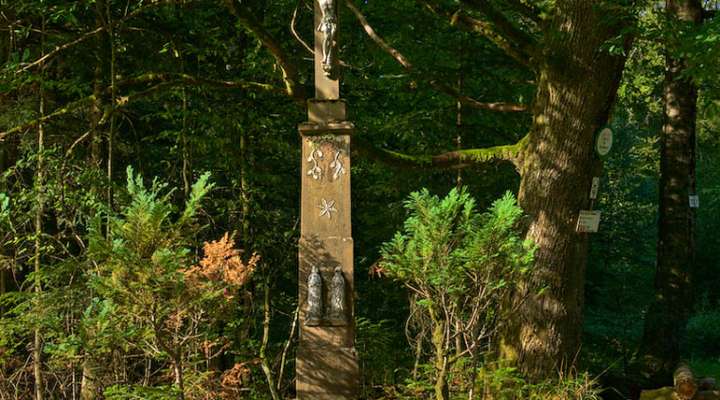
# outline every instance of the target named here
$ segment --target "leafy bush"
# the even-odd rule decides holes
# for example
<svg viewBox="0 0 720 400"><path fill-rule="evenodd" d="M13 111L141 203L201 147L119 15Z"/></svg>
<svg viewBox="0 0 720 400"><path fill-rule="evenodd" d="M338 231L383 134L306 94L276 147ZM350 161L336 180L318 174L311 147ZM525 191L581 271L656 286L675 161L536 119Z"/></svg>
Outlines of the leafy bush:
<svg viewBox="0 0 720 400"><path fill-rule="evenodd" d="M458 400L471 398L493 400L600 400L602 390L597 381L585 373L568 375L560 375L555 378L537 383L528 383L515 368L507 367L493 362L489 362L484 365L474 369L474 383L467 393L455 393L449 399ZM385 395L380 399L387 400L412 400L429 398L428 393L432 391L432 386L425 381L416 381L410 380L404 385L399 385L385 387ZM433 368L429 364L425 367ZM465 361L473 361L469 359Z"/></svg>
<svg viewBox="0 0 720 400"><path fill-rule="evenodd" d="M226 234L219 240L204 244L204 258L198 261L190 246L199 229L194 220L202 199L212 188L208 174L203 175L193 186L183 210L175 210L170 203L171 192L155 179L149 188L144 185L141 177L128 168L127 190L131 201L118 213L97 219L90 234L89 258L94 267L90 273L89 284L97 298L85 312L81 322L81 334L88 353L98 358L94 363L97 369L100 359L119 349L132 352L161 364L168 363L171 368L167 375L172 377L175 383L174 390L185 396L194 391L210 390L204 385L184 385L203 379L206 374L200 369L188 367L210 363L211 348L225 345L212 329L213 325L223 314L232 310L234 294L247 282L259 259L255 254L244 263L230 236ZM104 395L110 398L137 398L141 390L145 398L166 398L167 390L154 390L129 386L108 388Z"/></svg>
<svg viewBox="0 0 720 400"><path fill-rule="evenodd" d="M529 383L513 368L503 367L494 364L480 370L476 384L479 393L484 393L490 398L496 400L513 400L517 399L538 400L599 400L601 390L597 381L591 378L587 374L561 375L554 379L538 383Z"/></svg>
<svg viewBox="0 0 720 400"><path fill-rule="evenodd" d="M439 400L448 399L448 376L454 363L469 355L477 359L488 350L490 340L505 320L514 288L520 277L528 272L533 259L533 246L521 238L518 226L522 213L511 193L494 202L488 213L478 213L474 199L463 189L454 189L443 199L430 194L428 190L413 193L404 205L410 214L404 225L404 229L382 248L381 270L384 274L402 283L409 289L413 303L408 323L408 337L416 351L416 369L412 375L416 377L425 346L429 345L432 350L432 362L434 366L435 397Z"/></svg>
<svg viewBox="0 0 720 400"><path fill-rule="evenodd" d="M720 311L716 310L706 310L698 313L690 318L687 325L685 345L687 351L692 357L703 359L716 358L720 358Z"/></svg>

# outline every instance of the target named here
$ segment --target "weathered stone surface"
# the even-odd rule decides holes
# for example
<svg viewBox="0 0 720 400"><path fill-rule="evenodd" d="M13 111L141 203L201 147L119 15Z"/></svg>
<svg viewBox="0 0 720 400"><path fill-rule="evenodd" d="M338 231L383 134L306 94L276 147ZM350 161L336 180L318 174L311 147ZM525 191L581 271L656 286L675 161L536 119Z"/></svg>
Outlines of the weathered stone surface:
<svg viewBox="0 0 720 400"><path fill-rule="evenodd" d="M300 330L296 372L298 399L356 399L359 374L354 346L354 315L353 244L351 224L350 143L351 124L342 121L332 124L324 122L301 124L300 128L302 140L301 238L299 244L299 278ZM323 302L325 310L321 322L307 324L308 277L314 265L318 267L323 283ZM345 323L341 323L329 313L331 283L337 267L340 267L345 281L346 314Z"/></svg>
<svg viewBox="0 0 720 400"><path fill-rule="evenodd" d="M323 304L328 305L329 284L332 280L335 266L341 266L346 280L346 296L349 300L347 304L347 324L342 326L332 326L328 320L322 322L317 326L309 326L305 323L307 315L307 285L301 285L299 291L300 313L301 326L300 331L300 346L319 347L352 347L354 343L354 329L353 318L354 312L352 299L354 291L353 272L353 243L352 238L330 238L320 239L316 237L300 239L300 261L299 282L306 282L313 265L318 265L326 289L324 293L325 300Z"/></svg>
<svg viewBox="0 0 720 400"><path fill-rule="evenodd" d="M316 123L339 122L343 122L347 119L346 105L345 101L341 99L339 100L320 100L312 99L308 101L308 121Z"/></svg>
<svg viewBox="0 0 720 400"><path fill-rule="evenodd" d="M359 390L359 367L355 348L326 348L300 347L297 352L296 367L297 376L303 378L298 380L296 387L298 399L327 400L344 400L357 399L357 394Z"/></svg>
<svg viewBox="0 0 720 400"><path fill-rule="evenodd" d="M350 204L350 135L327 135L325 136L306 136L302 138L303 152L301 202L301 236L306 237L313 236L321 238L328 237L351 237Z"/></svg>

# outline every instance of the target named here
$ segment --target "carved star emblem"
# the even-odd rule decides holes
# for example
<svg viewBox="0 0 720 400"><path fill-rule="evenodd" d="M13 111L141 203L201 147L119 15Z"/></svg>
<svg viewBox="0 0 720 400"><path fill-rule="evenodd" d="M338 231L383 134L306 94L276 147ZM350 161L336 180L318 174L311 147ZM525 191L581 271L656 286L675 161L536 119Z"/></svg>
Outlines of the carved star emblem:
<svg viewBox="0 0 720 400"><path fill-rule="evenodd" d="M329 219L333 218L332 217L332 213L338 211L335 207L335 201L333 200L329 200L329 201L323 198L321 200L321 204L318 208L321 210L320 215L320 217L326 216Z"/></svg>

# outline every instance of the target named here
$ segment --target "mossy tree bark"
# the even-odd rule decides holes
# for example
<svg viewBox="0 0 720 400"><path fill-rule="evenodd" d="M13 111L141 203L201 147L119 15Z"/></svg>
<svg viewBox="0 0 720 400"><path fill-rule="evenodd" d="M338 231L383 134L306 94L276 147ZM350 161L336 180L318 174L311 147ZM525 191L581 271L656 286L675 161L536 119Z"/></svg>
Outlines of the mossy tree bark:
<svg viewBox="0 0 720 400"><path fill-rule="evenodd" d="M692 306L691 284L694 260L694 212L689 203L689 196L695 193L695 167L697 88L690 78L685 76L685 59L676 57L677 51L672 43L666 43L666 73L664 87L664 113L665 121L661 136L661 150L659 216L659 231L655 283L655 297L646 318L643 341L643 368L653 386L671 383L673 369L680 360L680 338ZM671 23L680 25L679 31L685 30L682 26L701 24L703 17L703 8L700 0L668 0L666 10Z"/></svg>
<svg viewBox="0 0 720 400"><path fill-rule="evenodd" d="M632 21L628 7L611 8L603 1L565 0L556 2L555 13L544 33L538 64L538 88L533 108L533 123L527 144L521 156L520 171L522 177L519 198L520 204L530 217L527 237L537 245L535 268L518 294L519 319L511 323L501 346L501 354L515 363L528 378L538 380L557 376L558 371L572 366L579 350L582 323L585 271L588 247L588 237L575 231L579 211L589 206L588 195L593 175L599 164L593 147L595 134L607 121L620 81L625 61L623 54L611 54L608 50L608 41L621 35L621 31ZM630 38L624 38L620 48L629 48Z"/></svg>

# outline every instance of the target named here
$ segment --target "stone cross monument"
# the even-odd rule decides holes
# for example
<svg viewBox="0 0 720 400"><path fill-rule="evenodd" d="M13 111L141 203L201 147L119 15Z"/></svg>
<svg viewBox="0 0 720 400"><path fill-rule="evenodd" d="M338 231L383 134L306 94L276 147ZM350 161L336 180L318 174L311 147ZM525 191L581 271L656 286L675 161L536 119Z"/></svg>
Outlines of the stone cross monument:
<svg viewBox="0 0 720 400"><path fill-rule="evenodd" d="M360 377L357 356L354 345L353 268L353 242L351 228L350 169L350 138L355 126L346 120L346 106L339 93L337 46L338 21L336 0L314 0L315 14L315 98L308 102L308 122L298 125L302 141L301 236L299 246L299 281L300 329L296 363L296 387L298 400L332 400L357 399Z"/></svg>

